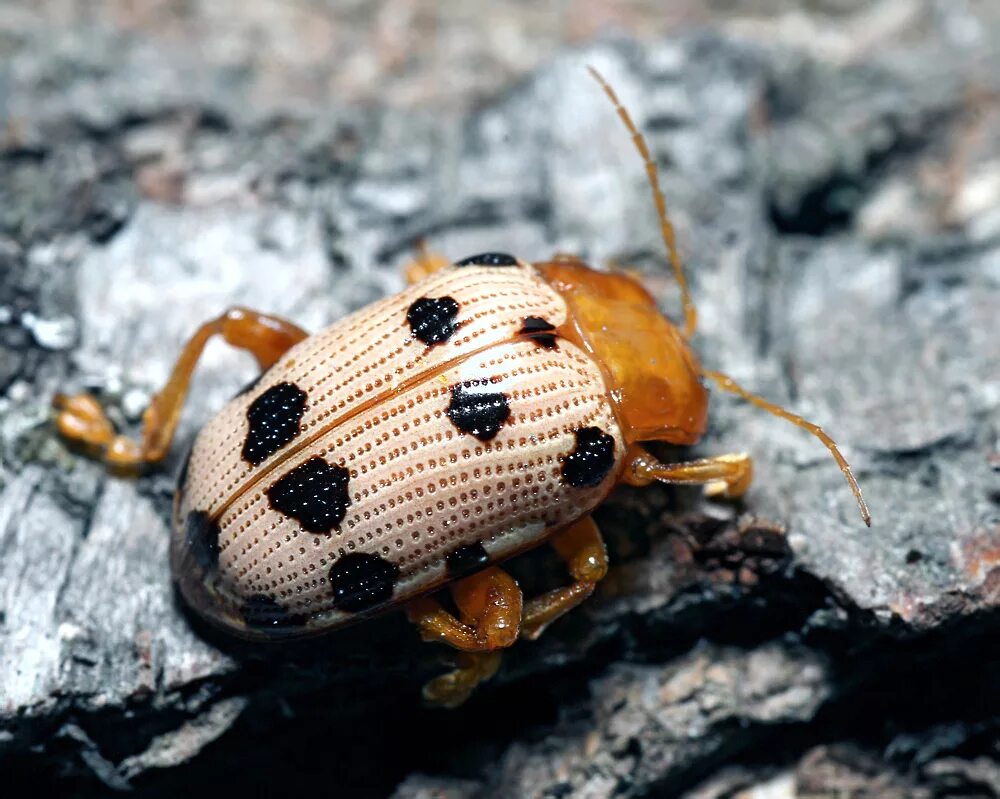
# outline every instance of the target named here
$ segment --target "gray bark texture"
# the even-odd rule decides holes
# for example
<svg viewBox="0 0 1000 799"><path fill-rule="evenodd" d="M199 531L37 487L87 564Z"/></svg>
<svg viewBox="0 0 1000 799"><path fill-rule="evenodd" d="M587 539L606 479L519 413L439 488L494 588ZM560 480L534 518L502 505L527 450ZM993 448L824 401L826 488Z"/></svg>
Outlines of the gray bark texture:
<svg viewBox="0 0 1000 799"><path fill-rule="evenodd" d="M1000 414L1000 16L988 3L763 3L757 16L709 15L637 38L626 33L655 12L639 2L615 34L588 40L584 7L575 34L547 35L550 18L510 3L518 28L484 23L482 40L462 45L475 19L438 30L449 65L406 42L424 32L423 2L376 4L382 62L348 35L370 12L361 4L339 17L309 4L186 4L177 21L155 4L8 4L0 13L0 674L0 760L6 796L50 790L89 796L130 789L152 796L232 791L367 797L927 797L1000 795ZM594 598L534 642L514 647L497 677L455 712L422 707L419 685L446 667L449 651L423 643L398 614L303 645L239 645L200 628L174 598L166 555L173 474L200 424L254 374L250 358L213 343L198 370L173 453L163 467L135 480L118 479L62 445L48 411L55 391L94 390L123 429L138 433L141 412L194 327L232 303L263 309L314 330L403 285L400 269L421 239L453 258L496 249L539 261L560 250L636 269L669 313L679 308L641 164L608 102L583 69L588 63L602 70L644 129L658 163L701 317L695 344L705 363L824 426L842 445L870 502L875 524L867 530L833 461L812 436L735 399L713 395L710 432L694 454L748 450L757 462L755 485L739 504L708 503L693 489L618 490L597 513L614 567ZM510 564L529 595L566 579L552 554L538 550Z"/></svg>

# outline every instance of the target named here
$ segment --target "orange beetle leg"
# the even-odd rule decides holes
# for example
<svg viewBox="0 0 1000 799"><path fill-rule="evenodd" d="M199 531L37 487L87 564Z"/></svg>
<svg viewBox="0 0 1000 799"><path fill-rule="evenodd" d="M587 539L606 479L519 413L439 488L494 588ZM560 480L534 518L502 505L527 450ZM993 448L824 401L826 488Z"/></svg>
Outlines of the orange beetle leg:
<svg viewBox="0 0 1000 799"><path fill-rule="evenodd" d="M493 677L499 668L502 656L498 650L474 653L461 652L455 658L455 669L431 680L424 685L422 693L425 700L435 706L451 708L456 707L464 703L479 684Z"/></svg>
<svg viewBox="0 0 1000 799"><path fill-rule="evenodd" d="M597 583L606 575L608 567L606 548L597 526L590 516L580 519L551 539L552 546L564 561L574 581L572 585L548 592L527 602L522 619L521 636L530 640L537 639L549 624L579 604L591 595Z"/></svg>
<svg viewBox="0 0 1000 799"><path fill-rule="evenodd" d="M445 256L431 251L422 239L418 244L416 257L404 267L404 273L407 283L411 285L450 265L451 261Z"/></svg>
<svg viewBox="0 0 1000 799"><path fill-rule="evenodd" d="M154 396L143 417L143 435L141 443L117 434L97 400L89 394L70 396L58 394L53 398L57 429L64 438L96 453L100 459L116 470L130 472L145 464L160 461L167 453L177 425L192 373L208 341L215 335L222 335L227 343L254 355L261 369L267 370L292 346L306 337L307 333L286 320L235 306L215 319L202 325L185 345L164 388Z"/></svg>
<svg viewBox="0 0 1000 799"><path fill-rule="evenodd" d="M516 581L500 569L492 567L453 583L451 589L461 620L446 610L435 600L424 596L408 604L406 610L408 619L417 626L423 639L445 643L461 651L455 662L455 669L427 683L423 690L424 697L433 704L452 707L463 703L478 684L494 675L500 663L500 649L510 646L517 638L522 611L522 596Z"/></svg>
<svg viewBox="0 0 1000 799"><path fill-rule="evenodd" d="M706 496L715 497L735 498L744 494L751 484L753 473L752 459L747 453L727 454L676 464L663 464L640 447L633 445L627 455L628 462L622 477L623 481L630 485L644 487L654 481L676 484L703 484Z"/></svg>
<svg viewBox="0 0 1000 799"><path fill-rule="evenodd" d="M492 567L452 583L451 591L461 617L457 618L446 610L436 601L425 596L408 604L406 610L409 620L417 625L424 640L442 642L462 651L471 652L489 651L507 647L516 640L522 611L522 599L520 589L515 580L499 568Z"/></svg>

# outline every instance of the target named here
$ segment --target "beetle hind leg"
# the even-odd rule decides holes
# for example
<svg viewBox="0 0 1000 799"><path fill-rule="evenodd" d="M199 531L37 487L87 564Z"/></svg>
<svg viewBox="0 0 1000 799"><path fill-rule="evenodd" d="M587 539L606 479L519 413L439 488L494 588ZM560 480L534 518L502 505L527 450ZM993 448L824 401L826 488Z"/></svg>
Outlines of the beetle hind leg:
<svg viewBox="0 0 1000 799"><path fill-rule="evenodd" d="M112 468L123 471L134 471L143 465L160 461L167 453L176 428L192 374L207 342L216 335L221 335L228 344L253 354L262 370L268 369L291 347L306 337L307 333L287 320L235 306L200 327L185 345L164 388L154 396L143 416L143 434L141 442L117 434L100 403L87 393L71 396L59 394L53 398L57 429L64 438L93 452Z"/></svg>
<svg viewBox="0 0 1000 799"><path fill-rule="evenodd" d="M434 599L422 597L408 604L406 611L409 620L416 625L425 641L445 643L460 651L453 670L430 681L423 689L424 698L435 705L453 707L465 701L477 685L493 676L500 664L500 650L509 646L517 639L522 612L521 592L515 580L499 568L493 567L452 583L451 590L460 618L453 615Z"/></svg>
<svg viewBox="0 0 1000 799"><path fill-rule="evenodd" d="M591 595L597 583L606 575L608 566L606 549L598 528L590 516L578 520L551 539L551 544L565 563L574 581L571 585L548 592L526 602L521 627L521 637L531 640L537 639L549 624L582 602Z"/></svg>

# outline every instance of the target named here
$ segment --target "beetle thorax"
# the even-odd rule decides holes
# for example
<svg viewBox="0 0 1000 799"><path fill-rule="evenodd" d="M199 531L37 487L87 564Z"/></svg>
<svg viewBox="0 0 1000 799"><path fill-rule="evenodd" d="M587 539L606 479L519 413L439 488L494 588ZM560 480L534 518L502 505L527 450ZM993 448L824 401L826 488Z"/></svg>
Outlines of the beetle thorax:
<svg viewBox="0 0 1000 799"><path fill-rule="evenodd" d="M625 274L599 272L574 259L563 258L534 266L567 302L569 317L561 334L579 344L595 358L602 368L627 441L660 440L681 445L691 445L701 437L706 427L708 394L702 382L700 365L688 344L674 325L660 311L651 295L635 280Z"/></svg>

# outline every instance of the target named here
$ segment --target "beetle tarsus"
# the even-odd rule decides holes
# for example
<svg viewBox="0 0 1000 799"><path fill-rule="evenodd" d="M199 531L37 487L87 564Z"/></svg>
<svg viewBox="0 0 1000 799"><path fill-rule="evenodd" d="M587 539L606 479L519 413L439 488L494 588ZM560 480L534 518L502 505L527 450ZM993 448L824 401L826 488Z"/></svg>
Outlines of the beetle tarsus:
<svg viewBox="0 0 1000 799"><path fill-rule="evenodd" d="M82 448L101 460L114 472L128 474L136 472L147 460L143 455L142 448L138 443L117 433L98 400L89 394L83 393L72 396L57 394L53 399L53 407L56 411L56 425L59 432L64 438Z"/></svg>
<svg viewBox="0 0 1000 799"><path fill-rule="evenodd" d="M185 399L192 374L208 341L216 335L221 335L230 345L250 352L263 370L269 368L292 346L307 337L307 333L297 326L281 318L234 306L218 317L202 325L189 340L177 360L166 385L151 401L143 416L142 444L117 434L99 402L88 393L70 397L60 394L54 398L53 405L57 411L56 424L61 436L97 455L114 471L135 472L142 466L162 461L169 450Z"/></svg>
<svg viewBox="0 0 1000 799"><path fill-rule="evenodd" d="M643 487L655 481L673 484L690 485L703 485L705 495L714 498L718 497L730 499L741 497L752 483L753 465L751 457L746 453L725 454L681 463L663 464L641 447L632 445L627 456L628 463L622 480L633 486Z"/></svg>
<svg viewBox="0 0 1000 799"><path fill-rule="evenodd" d="M429 681L423 688L422 695L427 702L435 707L454 708L464 703L479 684L493 677L498 670L501 660L501 652L488 652L472 653L464 652L457 655L455 662L456 668Z"/></svg>

